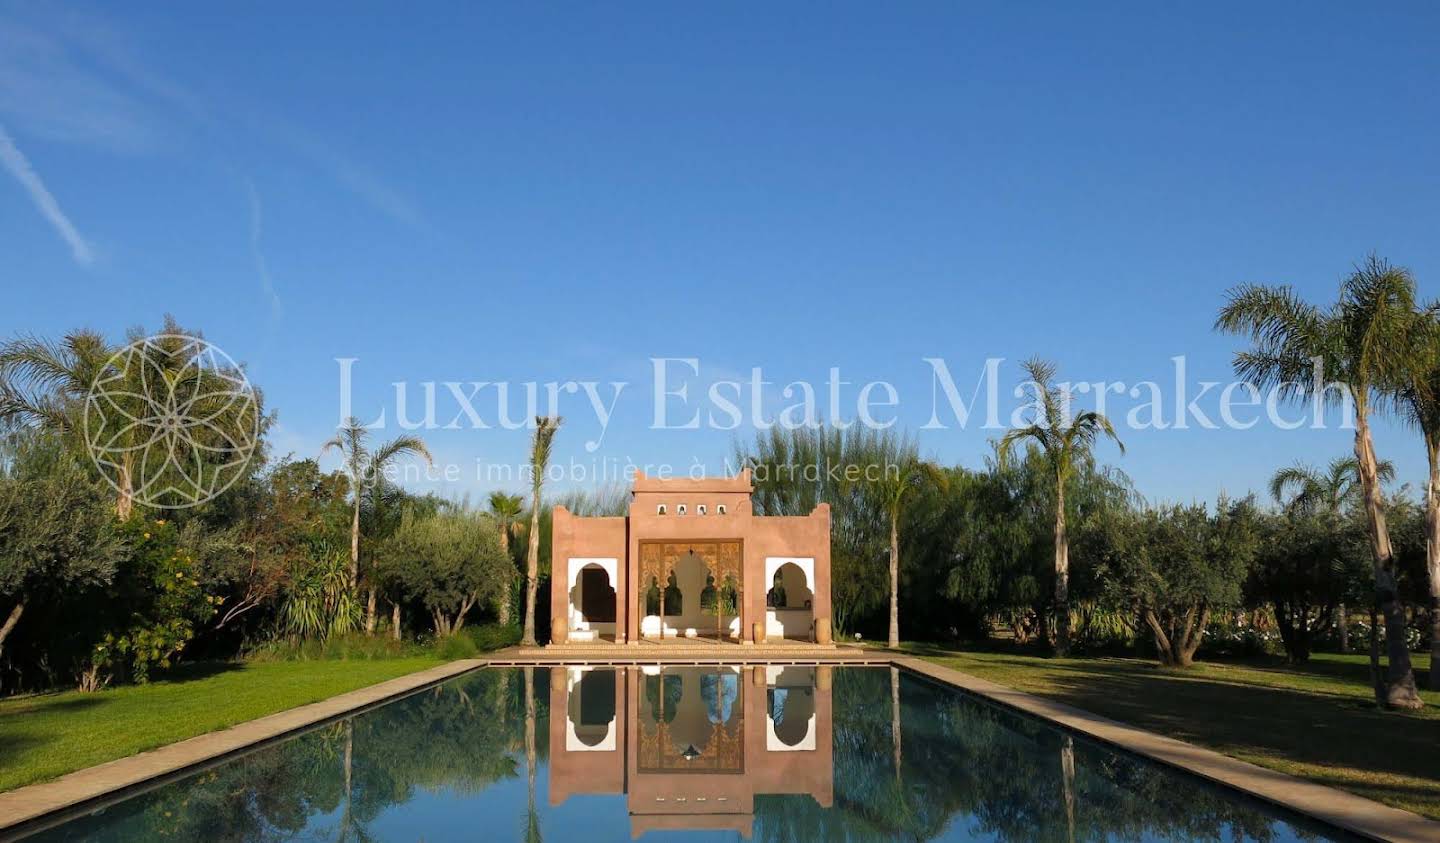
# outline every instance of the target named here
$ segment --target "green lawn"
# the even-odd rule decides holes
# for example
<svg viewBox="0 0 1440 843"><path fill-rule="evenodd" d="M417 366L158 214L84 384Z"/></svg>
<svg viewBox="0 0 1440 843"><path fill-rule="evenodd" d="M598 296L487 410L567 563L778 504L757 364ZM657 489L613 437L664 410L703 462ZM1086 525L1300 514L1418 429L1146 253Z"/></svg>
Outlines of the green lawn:
<svg viewBox="0 0 1440 843"><path fill-rule="evenodd" d="M77 770L329 697L443 663L440 658L423 656L392 659L362 660L245 662L187 666L167 680L87 694L68 692L0 701L0 791L50 779Z"/></svg>
<svg viewBox="0 0 1440 843"><path fill-rule="evenodd" d="M1428 707L1419 713L1381 712L1374 707L1366 656L1317 654L1306 667L1290 667L1278 662L1205 662L1183 670L1167 670L1152 662L1121 658L1055 659L1009 652L960 652L916 645L907 649L946 666L1155 732L1205 746L1252 763L1348 791L1440 820L1440 692L1422 691ZM1416 656L1416 670L1428 670L1428 656Z"/></svg>

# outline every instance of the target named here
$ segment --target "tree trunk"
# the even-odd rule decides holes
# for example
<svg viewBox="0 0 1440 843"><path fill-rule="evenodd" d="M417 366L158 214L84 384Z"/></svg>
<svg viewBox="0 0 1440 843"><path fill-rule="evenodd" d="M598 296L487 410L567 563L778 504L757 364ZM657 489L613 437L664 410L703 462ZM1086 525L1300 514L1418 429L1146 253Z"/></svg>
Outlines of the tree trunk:
<svg viewBox="0 0 1440 843"><path fill-rule="evenodd" d="M1377 464L1367 416L1368 410L1357 395L1356 411L1355 449L1369 526L1374 565L1376 600L1386 623L1387 667L1384 696L1378 702L1391 708L1414 709L1424 707L1415 683L1405 635L1406 621L1398 592L1394 559L1379 486Z"/></svg>
<svg viewBox="0 0 1440 843"><path fill-rule="evenodd" d="M377 623L377 592L373 585L368 590L366 608L365 629L366 635L373 635L375 631Z"/></svg>
<svg viewBox="0 0 1440 843"><path fill-rule="evenodd" d="M1426 556L1431 602L1430 620L1431 624L1431 659L1428 685L1431 690L1440 690L1440 430L1427 438L1428 476L1425 503L1426 543Z"/></svg>
<svg viewBox="0 0 1440 843"><path fill-rule="evenodd" d="M536 600L538 585L539 529L541 498L541 479L537 474L533 489L530 528L528 538L526 580L526 601L522 645L529 646L536 646L535 625ZM662 618L662 640L663 638L663 616Z"/></svg>
<svg viewBox="0 0 1440 843"><path fill-rule="evenodd" d="M461 631L465 624L468 613L475 603L475 596L466 597L462 603L452 628L452 632L457 633Z"/></svg>
<svg viewBox="0 0 1440 843"><path fill-rule="evenodd" d="M1057 504L1054 534L1055 596L1056 630L1055 655L1060 658L1068 655L1070 643L1070 625L1068 591L1068 538L1066 522L1064 484L1063 478L1057 475Z"/></svg>
<svg viewBox="0 0 1440 843"><path fill-rule="evenodd" d="M3 653L3 647L5 641L18 623L25 609L25 596L22 594L20 600L12 609L4 623L0 628L0 653Z"/></svg>
<svg viewBox="0 0 1440 843"><path fill-rule="evenodd" d="M1198 623L1191 624L1194 617L1194 610L1188 613L1183 638L1183 643L1178 666L1187 667L1193 664L1194 656L1203 640L1205 630L1208 625L1209 613L1209 606L1202 606L1199 611Z"/></svg>
<svg viewBox="0 0 1440 843"><path fill-rule="evenodd" d="M1384 676L1380 667L1380 655L1379 630L1380 624L1378 608L1373 600L1370 608L1369 647L1369 657L1371 672L1371 678L1378 706L1383 704L1385 689Z"/></svg>
<svg viewBox="0 0 1440 843"><path fill-rule="evenodd" d="M899 566L899 555L898 522L899 514L898 508L890 513L890 565L889 569L890 581L890 604L889 627L887 643L889 648L898 649L900 641L899 636L898 576Z"/></svg>
<svg viewBox="0 0 1440 843"><path fill-rule="evenodd" d="M397 602L392 604L391 620L392 628L392 638L397 641L401 640L401 605Z"/></svg>
<svg viewBox="0 0 1440 843"><path fill-rule="evenodd" d="M118 495L116 503L116 510L117 518L122 521L128 520L133 510L133 488L128 455L119 467L118 482Z"/></svg>
<svg viewBox="0 0 1440 843"><path fill-rule="evenodd" d="M357 476L353 492L355 497L353 509L351 532L350 563L349 573L350 581L350 588L353 593L358 593L358 570L360 527L360 514L361 510L359 481Z"/></svg>
<svg viewBox="0 0 1440 843"><path fill-rule="evenodd" d="M1349 626L1348 613L1346 604L1342 602L1338 606L1337 612L1339 627L1339 647L1341 653L1346 654L1350 653Z"/></svg>
<svg viewBox="0 0 1440 843"><path fill-rule="evenodd" d="M500 526L500 540L501 548L511 574L502 584L501 594L497 610L497 621L502 626L509 626L510 622L512 594L512 587L511 580L513 576L514 566L510 552L510 523L503 520Z"/></svg>

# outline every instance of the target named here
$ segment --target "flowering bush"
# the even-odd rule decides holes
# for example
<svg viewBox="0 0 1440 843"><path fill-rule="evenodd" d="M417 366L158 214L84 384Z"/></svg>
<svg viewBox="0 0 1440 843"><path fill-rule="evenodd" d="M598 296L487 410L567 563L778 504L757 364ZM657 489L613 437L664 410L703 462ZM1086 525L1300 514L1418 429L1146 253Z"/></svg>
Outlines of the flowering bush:
<svg viewBox="0 0 1440 843"><path fill-rule="evenodd" d="M214 616L225 598L208 593L202 579L201 567L172 523L164 519L147 519L136 517L126 522L121 529L130 549L128 562L112 588L112 603L124 613L116 632L106 632L94 648L88 663L81 668L79 683L82 690L93 690L104 686L115 671L126 671L134 682L147 682L153 669L166 669L195 635L196 629Z"/></svg>
<svg viewBox="0 0 1440 843"><path fill-rule="evenodd" d="M1283 652L1283 642L1278 632L1272 629L1261 629L1252 624L1227 619L1213 622L1206 629L1202 646L1203 654L1239 657L1252 657Z"/></svg>

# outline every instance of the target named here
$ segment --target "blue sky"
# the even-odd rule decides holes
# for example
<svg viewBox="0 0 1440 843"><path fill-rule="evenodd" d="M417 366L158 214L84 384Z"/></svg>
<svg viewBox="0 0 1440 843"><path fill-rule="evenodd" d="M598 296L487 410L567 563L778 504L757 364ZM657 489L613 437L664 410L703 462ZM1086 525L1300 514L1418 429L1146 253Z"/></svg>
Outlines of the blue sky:
<svg viewBox="0 0 1440 843"><path fill-rule="evenodd" d="M561 407L573 421L557 442L557 459L701 463L716 472L739 432L650 430L651 357L700 357L703 381L763 366L768 380L822 383L833 365L851 382L889 380L900 393L899 425L916 429L931 415L930 357L943 357L967 393L988 357L1001 357L1004 386L1018 382L1017 360L1044 354L1073 380L1169 381L1172 356L1186 354L1191 380L1227 380L1235 341L1210 330L1225 288L1242 281L1293 283L1314 300L1329 300L1346 269L1372 250L1415 270L1425 296L1440 294L1440 50L1440 10L1432 4L1107 4L1103 11L1066 4L548 4L279 4L99 6L0 3L0 284L0 332L54 335L84 324L117 335L171 313L245 363L279 416L278 449L312 456L337 422L339 357L355 358L355 411L369 417L392 400L392 381L630 381L598 453L581 446L599 432L581 402ZM1188 500L1261 487L1274 468L1297 458L1319 463L1350 449L1345 430L1282 432L1263 424L1247 431L1129 431L1120 464L1150 498ZM443 462L521 460L528 432L493 429L426 433ZM993 430L922 431L923 449L946 461L978 465ZM1416 436L1385 424L1376 445L1410 483L1420 481L1424 458ZM469 479L444 491L483 491Z"/></svg>

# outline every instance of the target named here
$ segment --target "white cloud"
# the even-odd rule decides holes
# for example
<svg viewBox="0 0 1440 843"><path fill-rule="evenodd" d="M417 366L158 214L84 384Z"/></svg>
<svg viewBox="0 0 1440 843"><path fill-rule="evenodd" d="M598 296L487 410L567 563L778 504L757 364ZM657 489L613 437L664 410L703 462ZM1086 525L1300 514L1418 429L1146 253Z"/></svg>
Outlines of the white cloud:
<svg viewBox="0 0 1440 843"><path fill-rule="evenodd" d="M47 188L28 160L18 148L4 127L0 124L0 162L25 189L40 212L69 245L75 260L84 267L93 263L93 251L60 207L57 201Z"/></svg>

